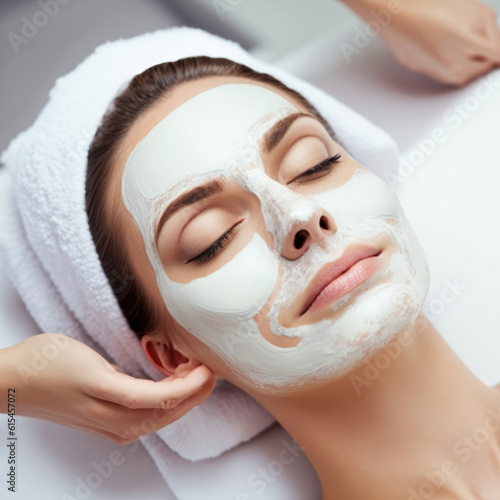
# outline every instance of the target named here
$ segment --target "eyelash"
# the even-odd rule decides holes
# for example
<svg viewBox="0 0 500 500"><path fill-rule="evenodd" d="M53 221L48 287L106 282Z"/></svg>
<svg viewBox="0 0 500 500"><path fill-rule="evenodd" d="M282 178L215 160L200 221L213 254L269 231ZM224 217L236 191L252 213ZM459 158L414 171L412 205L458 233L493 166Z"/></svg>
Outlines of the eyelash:
<svg viewBox="0 0 500 500"><path fill-rule="evenodd" d="M220 250L224 248L225 244L233 233L234 233L236 226L233 226L206 249L196 256L186 261L186 264L191 263L196 263L201 264L215 257ZM341 158L341 154L339 153L325 160L319 164L311 168L297 177L289 183L294 182L304 177L308 177L321 172L329 172L332 168L333 165L339 162Z"/></svg>
<svg viewBox="0 0 500 500"><path fill-rule="evenodd" d="M332 166L340 161L342 156L339 152L337 154L325 160L319 164L313 167L296 177L291 181L288 184L298 181L303 178L308 177L315 174L323 172L327 173L332 170ZM307 182L306 180L301 182Z"/></svg>
<svg viewBox="0 0 500 500"><path fill-rule="evenodd" d="M224 244L234 232L236 226L234 226L226 232L211 245L205 250L196 256L188 260L186 263L196 262L197 263L203 263L213 258L218 252L221 249L225 246Z"/></svg>

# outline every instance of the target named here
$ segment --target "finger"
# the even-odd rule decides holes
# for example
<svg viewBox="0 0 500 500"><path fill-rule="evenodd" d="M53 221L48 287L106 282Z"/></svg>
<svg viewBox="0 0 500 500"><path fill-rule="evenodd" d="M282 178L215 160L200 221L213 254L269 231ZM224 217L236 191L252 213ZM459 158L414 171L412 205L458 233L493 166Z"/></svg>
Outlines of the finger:
<svg viewBox="0 0 500 500"><path fill-rule="evenodd" d="M203 387L203 388L185 400L172 410L159 410L153 417L156 424L152 431L142 432L140 435L158 430L175 421L181 418L195 407L203 403L212 392L216 384L216 379L214 380L209 380ZM144 431L144 422L142 422L141 431ZM161 412L166 412L162 419Z"/></svg>
<svg viewBox="0 0 500 500"><path fill-rule="evenodd" d="M493 69L495 65L491 60L483 61L476 61L472 60L468 63L467 70L467 76L461 85L468 83L483 75L487 73Z"/></svg>
<svg viewBox="0 0 500 500"><path fill-rule="evenodd" d="M207 397L211 394L216 384L217 379L213 380L209 380L202 389L185 400L180 404L173 410L171 415L174 420L177 420L183 416L188 412L205 401Z"/></svg>
<svg viewBox="0 0 500 500"><path fill-rule="evenodd" d="M216 379L215 375L205 365L200 365L183 377L174 378L170 377L158 382L142 379L137 379L126 374L116 373L112 376L107 378L89 389L89 394L99 399L115 403L132 409L141 408L155 408L168 409L174 407L197 392L211 379Z"/></svg>
<svg viewBox="0 0 500 500"><path fill-rule="evenodd" d="M457 86L461 86L466 84L483 74L491 70L494 66L491 61L478 61L471 59L466 61L465 61L460 65L455 65L454 67L442 66L427 73L428 75L445 84Z"/></svg>
<svg viewBox="0 0 500 500"><path fill-rule="evenodd" d="M201 403L209 396L216 384L216 378L209 380L202 388L175 408L171 409L132 409L113 403L103 401L94 407L93 422L93 428L111 432L117 437L125 441L130 442L143 434L148 434L166 426L180 418L193 408Z"/></svg>
<svg viewBox="0 0 500 500"><path fill-rule="evenodd" d="M489 47L489 56L492 61L497 64L500 64L500 29L498 23L497 16L494 10L492 15L487 16L485 20L487 34L488 34L490 44Z"/></svg>
<svg viewBox="0 0 500 500"><path fill-rule="evenodd" d="M488 59L496 64L500 63L500 29L498 23L497 14L493 8L485 4L481 4L483 25L484 32L474 40L475 51L474 56L478 58Z"/></svg>

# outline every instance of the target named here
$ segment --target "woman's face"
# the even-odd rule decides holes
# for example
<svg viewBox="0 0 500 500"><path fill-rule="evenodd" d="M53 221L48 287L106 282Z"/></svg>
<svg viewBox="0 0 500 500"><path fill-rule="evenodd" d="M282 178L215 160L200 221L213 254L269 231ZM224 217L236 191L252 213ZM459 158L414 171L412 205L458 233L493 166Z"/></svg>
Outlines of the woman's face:
<svg viewBox="0 0 500 500"><path fill-rule="evenodd" d="M423 251L404 215L397 198L384 181L357 163L328 133L319 121L294 99L268 85L240 79L211 78L185 84L134 124L122 154L123 171L121 190L124 212L132 216L127 225L127 248L131 261L158 307L165 307L177 326L194 340L196 358L211 365L220 363L219 373L247 387L267 392L289 391L304 384L339 377L360 364L414 323L428 290L428 267Z"/></svg>

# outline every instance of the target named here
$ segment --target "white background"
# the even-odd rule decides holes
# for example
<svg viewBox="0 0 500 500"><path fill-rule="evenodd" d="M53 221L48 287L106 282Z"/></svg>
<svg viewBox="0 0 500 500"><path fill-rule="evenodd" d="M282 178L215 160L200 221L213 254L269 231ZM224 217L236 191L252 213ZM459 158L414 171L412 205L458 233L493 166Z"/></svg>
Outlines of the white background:
<svg viewBox="0 0 500 500"><path fill-rule="evenodd" d="M427 144L429 152L397 188L399 198L427 254L432 278L427 305L437 328L473 372L490 386L500 381L500 305L498 249L500 245L500 140L500 87L480 101L475 94L483 84L479 81L462 89L450 89L413 74L398 65L379 42L374 40L348 63L339 49L341 41L352 42L357 21L334 1L298 2L245 1L216 26L229 31L239 25L248 43L264 57L323 88L388 131L397 140L407 157L419 149L418 144ZM16 133L29 125L39 111L55 78L70 69L106 37L127 36L177 23L175 2L141 1L97 2L73 0L15 55L5 34L20 27L22 16L31 16L40 8L35 1L0 2L1 66L2 149ZM108 460L110 453L118 449L125 459L87 498L103 500L148 498L153 500L174 498L147 453L142 448L120 447L78 431L27 418L18 418L18 497L24 499L63 499L65 494L76 496L77 479L85 480L94 470L92 463ZM261 493L247 482L258 468L268 468L279 456L283 439L291 440L276 426L252 441L210 463L196 463L186 472L184 499L237 499L240 492L259 499L315 500L320 498L316 477L303 455L292 463ZM38 331L5 277L3 264L0 260L0 347L8 346ZM6 468L6 418L0 420L0 478ZM467 287L447 303L440 303L450 280ZM443 144L428 145L434 131L441 128L447 132ZM458 105L465 115L453 129L444 117L458 113ZM0 499L8 498L6 482L0 481ZM325 16L328 11L344 14ZM0 182L6 173L0 170Z"/></svg>

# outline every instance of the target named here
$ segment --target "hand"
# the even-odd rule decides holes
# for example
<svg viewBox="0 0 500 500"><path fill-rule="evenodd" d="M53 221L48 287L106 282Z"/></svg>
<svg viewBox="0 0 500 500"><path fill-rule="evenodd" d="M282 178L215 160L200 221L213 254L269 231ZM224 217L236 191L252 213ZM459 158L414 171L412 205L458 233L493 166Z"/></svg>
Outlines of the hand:
<svg viewBox="0 0 500 500"><path fill-rule="evenodd" d="M65 335L45 333L33 336L12 347L0 351L0 364L2 375L6 372L5 363L10 363L7 373L9 387L16 386L16 413L54 422L93 433L106 438L117 444L127 444L144 434L150 433L175 421L197 405L204 401L214 388L217 378L205 365L198 365L168 377L159 382L134 378L121 372L89 347Z"/></svg>
<svg viewBox="0 0 500 500"><path fill-rule="evenodd" d="M475 0L399 0L401 7L399 12L393 14L391 20L386 27L381 30L380 36L387 44L397 59L411 70L425 74L441 82L454 85L462 85L489 71L500 63L500 32L496 14L494 9Z"/></svg>

